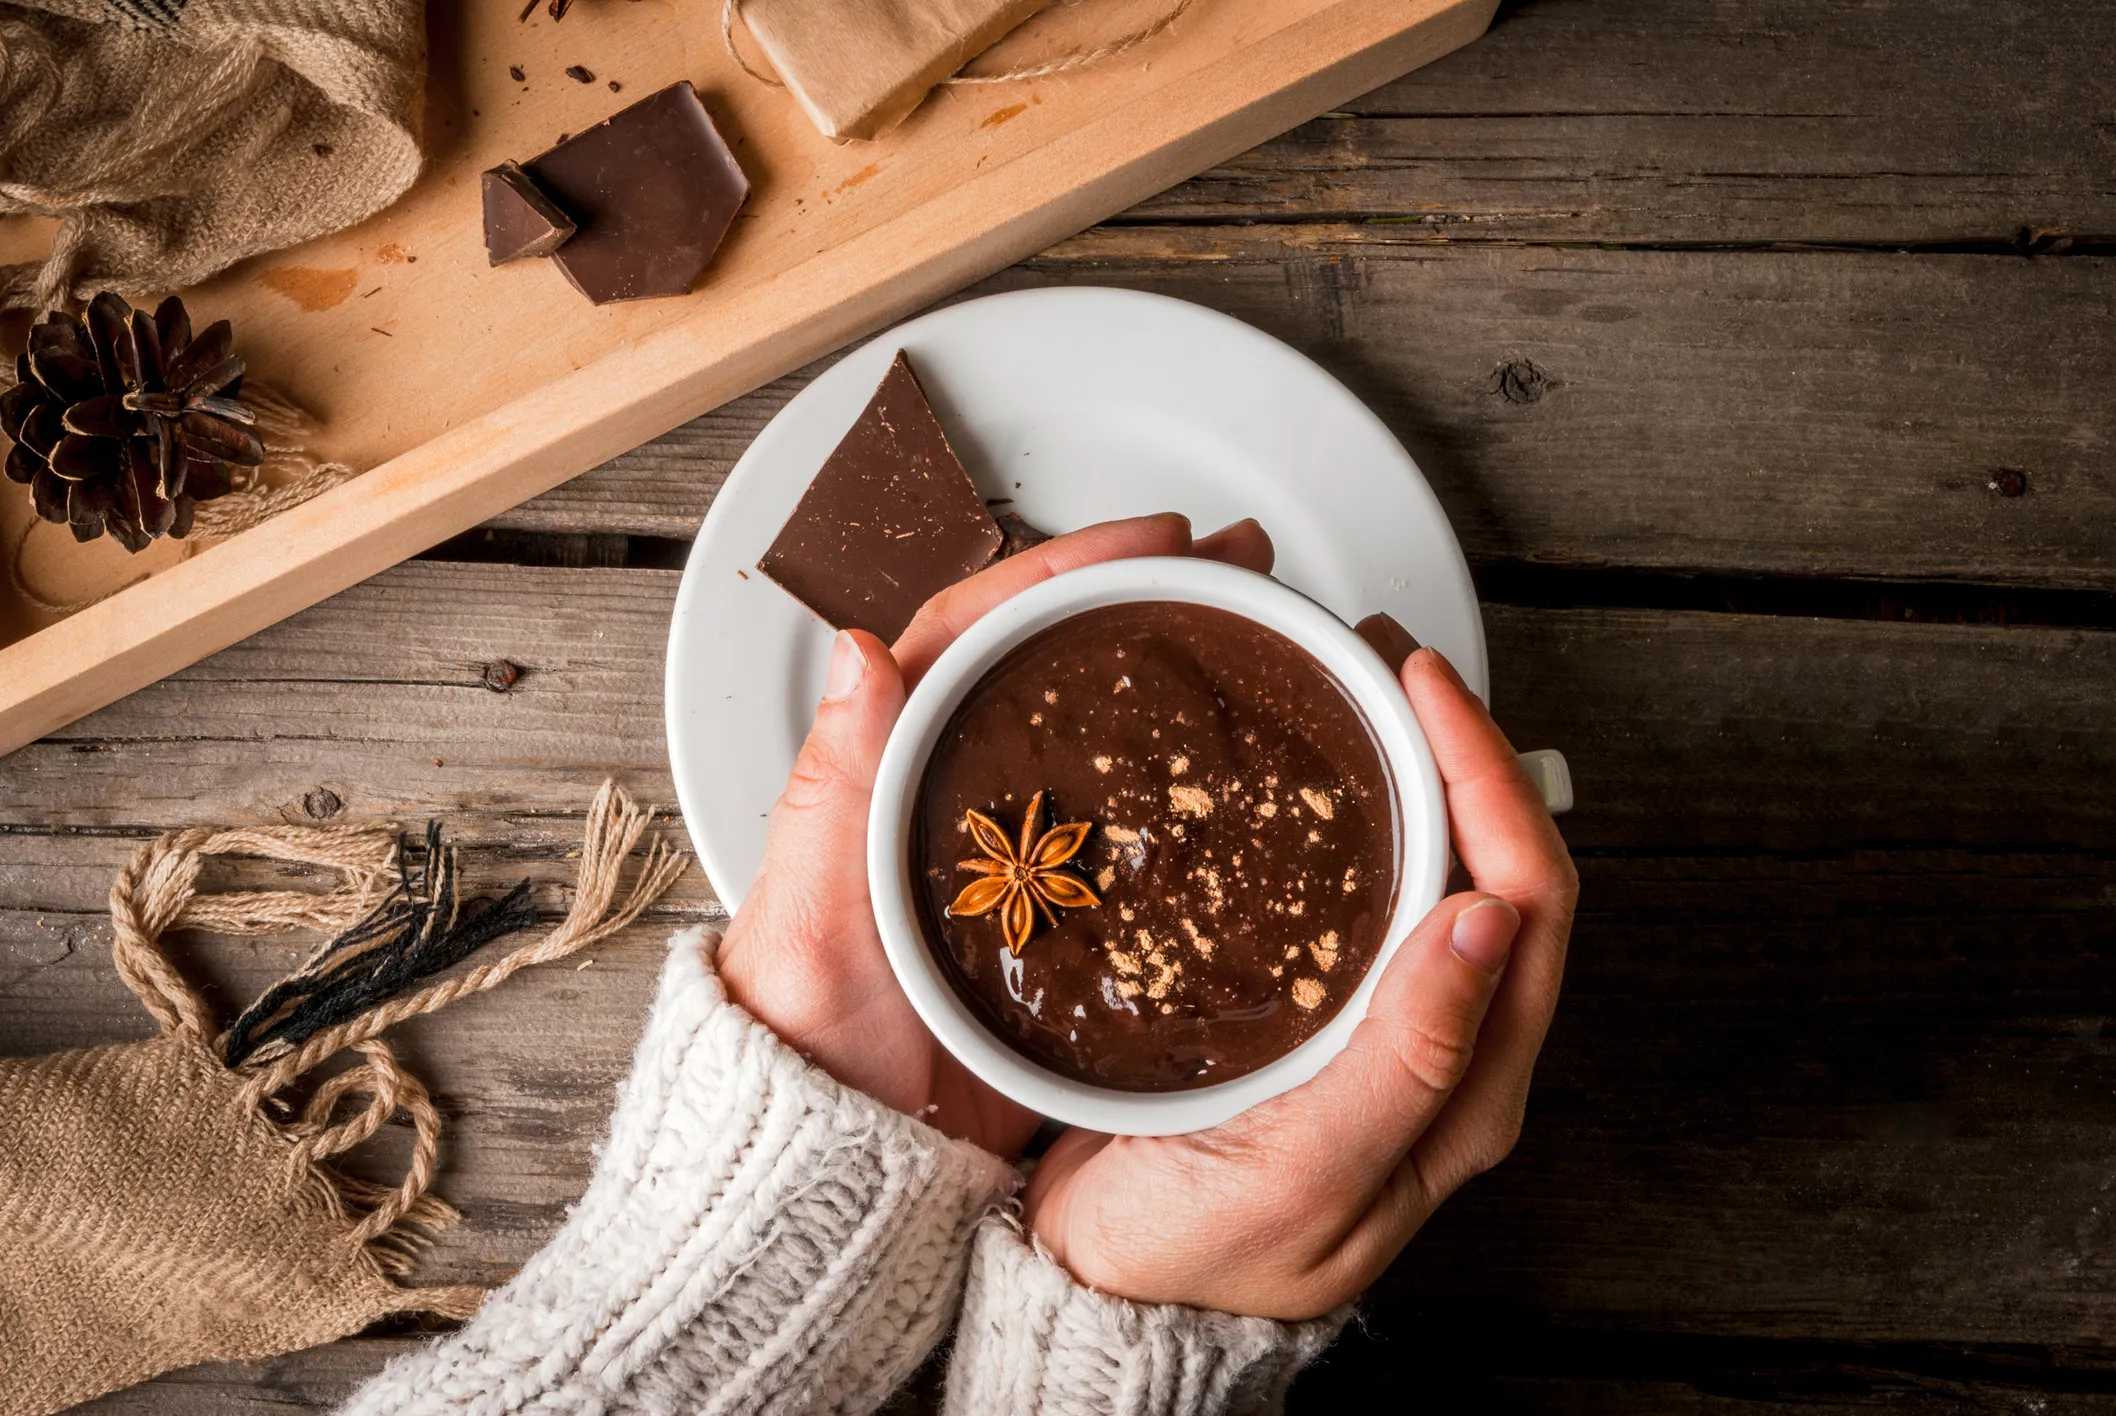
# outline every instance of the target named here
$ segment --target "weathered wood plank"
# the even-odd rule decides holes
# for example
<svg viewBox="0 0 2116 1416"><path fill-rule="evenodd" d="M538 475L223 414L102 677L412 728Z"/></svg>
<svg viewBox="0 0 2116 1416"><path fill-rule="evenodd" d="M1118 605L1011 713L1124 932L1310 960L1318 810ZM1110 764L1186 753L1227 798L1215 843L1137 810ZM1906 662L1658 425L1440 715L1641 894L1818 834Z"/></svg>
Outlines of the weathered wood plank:
<svg viewBox="0 0 2116 1416"><path fill-rule="evenodd" d="M1511 7L1478 45L1271 143L986 286L1076 280L1145 286L1220 307L1291 340L1365 394L1423 459L1475 557L1873 577L1934 577L2108 587L2116 563L2106 401L2090 394L2112 376L2110 261L1867 257L1848 252L1434 252L1432 239L1673 243L1974 243L2030 233L2116 233L2103 58L2116 44L2116 11L2091 0L2013 7L1782 0L1773 5L1532 2ZM504 525L689 537L734 458L805 374L737 402L505 516ZM2006 501L1988 487L1996 468L2025 470L2030 494ZM1527 382L1534 405L1509 401L1494 371L1510 363Z"/></svg>
<svg viewBox="0 0 2116 1416"><path fill-rule="evenodd" d="M2042 1346L1959 1343L1874 1343L1701 1337L1556 1326L1524 1312L1456 1304L1413 1311L1368 1301L1365 1323L1350 1330L1296 1385L1289 1408L1298 1411L1383 1409L1377 1397L1398 1396L1402 1409L1574 1413L1764 1413L1795 1409L1825 1413L2104 1412L2116 1407L2116 1379L2108 1352Z"/></svg>
<svg viewBox="0 0 2116 1416"><path fill-rule="evenodd" d="M1830 0L1721 0L1679 5L1660 0L1533 0L1506 6L1480 42L1145 202L1121 221L1378 219L1404 234L1458 241L1912 244L2116 235L2116 187L2108 179L2116 138L2108 124L2106 57L2116 50L2116 14L2097 0L2051 0L2002 8L1964 0L1843 5Z"/></svg>
<svg viewBox="0 0 2116 1416"><path fill-rule="evenodd" d="M2116 259L2033 260L1843 252L1624 251L1415 245L1380 227L1342 225L1098 228L989 283L983 291L1070 282L1143 288L1204 303L1256 324L1314 357L1372 405L1419 459L1472 559L1885 579L1948 579L2059 587L2116 588L2116 482L2108 474L2116 407L2092 391L2116 380ZM797 375L510 512L496 525L691 537L740 450L801 383ZM2000 468L2024 472L2026 495L2005 497L1994 487Z"/></svg>
<svg viewBox="0 0 2116 1416"><path fill-rule="evenodd" d="M1814 858L1674 854L1583 858L1584 901L1567 998L1545 1058L1520 1154L1445 1210L1383 1290L1391 1301L1509 1308L1639 1329L1845 1339L2096 1342L2116 1315L2105 1247L2107 1170L2116 1124L2102 1100L2116 1083L2116 1050L2102 1034L2116 1000L2105 974L2116 866L2109 857L1892 851ZM426 1265L435 1281L494 1278L522 1261L577 1195L652 986L659 929L594 950L592 967L553 966L403 1030L403 1052L433 1083L451 1122L442 1187L468 1216ZM0 915L14 978L0 997L0 1039L11 1053L141 1035L146 1025L108 966L107 929L76 915L74 953L54 960L21 914ZM292 949L244 941L189 948L185 964L230 1000L248 997L285 967Z"/></svg>
<svg viewBox="0 0 2116 1416"><path fill-rule="evenodd" d="M1936 626L1639 611L1545 611L1492 606L1486 611L1498 711L1524 744L1560 746L1573 758L1586 809L1567 825L1578 845L1595 849L1740 848L1827 850L1882 843L2116 849L2116 819L2088 784L2116 764L2116 635L2086 630ZM0 761L0 829L164 829L212 815L301 820L311 792L328 787L355 818L465 812L469 840L500 833L534 847L570 846L578 824L535 814L580 812L600 778L612 771L646 799L671 800L661 726L662 658L675 572L411 563L393 570ZM509 693L484 687L482 665L501 656L527 669Z"/></svg>
<svg viewBox="0 0 2116 1416"><path fill-rule="evenodd" d="M1949 1340L2055 1345L2101 1343L2116 1304L2104 1257L2106 1165L2116 1128L2101 1100L2116 1081L2116 1057L2100 1027L2113 1006L2104 968L2116 861L1964 852L1859 852L1831 858L1590 856L1571 980L1519 1154L1444 1210L1371 1301L1383 1345L1346 1356L1357 1379L1508 1396L1508 1410L1626 1409L1615 1393L1646 1386L1633 1410L1741 1410L1724 1389L1696 1391L1695 1355L1670 1354L1662 1366L1639 1337L1620 1380L1578 1355L1597 1346L1589 1328L1875 1342ZM452 1125L443 1185L468 1216L427 1265L432 1278L499 1278L557 1224L579 1186L650 982L655 946L648 939L607 951L578 976L561 966L518 978L508 994L463 1005L405 1049L438 1086ZM1422 1340L1435 1321L1518 1334L1521 1313L1551 1314L1574 1331L1569 1359ZM1992 1382L1909 1371L1884 1353L1866 1360L1869 1399L1964 1401ZM229 1392L327 1384L358 1377L336 1357L302 1357L224 1371ZM1783 1372L1750 1390L1801 1386Z"/></svg>
<svg viewBox="0 0 2116 1416"><path fill-rule="evenodd" d="M257 819L306 819L309 794L330 789L350 818L469 812L491 817L526 812L580 812L603 777L615 774L641 799L672 802L663 737L660 679L675 573L505 568L414 563L386 573L0 761L0 822L46 828L171 826L197 818L202 806ZM493 692L484 683L484 665L502 657L523 670L510 692ZM544 828L547 842L576 835L577 821Z"/></svg>
<svg viewBox="0 0 2116 1416"><path fill-rule="evenodd" d="M1391 1284L1403 1300L1479 1299L1646 1330L2028 1341L2105 1331L2116 1291L2097 1256L2116 1057L2101 1040L2116 826L2092 790L2116 766L2116 634L1635 612L1493 610L1489 615L1500 712L1522 741L1561 745L1576 765L1583 807L1567 824L1588 881L1574 974L1520 1157L1450 1208ZM576 811L617 743L630 777L659 783L659 643L672 574L416 563L391 572L79 725L74 735L0 760L0 1047L19 1052L140 1034L139 1012L108 970L101 894L141 831L201 819L278 819L320 783L344 783L345 816L462 808L476 876L562 881L576 821L540 813ZM432 1256L433 1277L499 1276L533 1249L577 1190L648 994L664 929L714 909L696 882L657 919L576 970L560 964L407 1030L404 1051L433 1080L454 1124L443 1185L470 1217ZM228 1001L249 995L286 965L285 945L204 940L187 957ZM470 687L473 666L515 652L534 668L508 696Z"/></svg>

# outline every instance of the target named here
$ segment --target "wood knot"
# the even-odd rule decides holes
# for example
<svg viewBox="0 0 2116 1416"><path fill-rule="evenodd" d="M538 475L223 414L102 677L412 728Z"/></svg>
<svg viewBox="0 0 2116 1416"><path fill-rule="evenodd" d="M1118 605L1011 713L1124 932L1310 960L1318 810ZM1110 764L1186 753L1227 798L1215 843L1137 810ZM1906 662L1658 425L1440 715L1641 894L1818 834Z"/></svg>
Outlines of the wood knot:
<svg viewBox="0 0 2116 1416"><path fill-rule="evenodd" d="M327 820L339 813L343 808L342 798L329 788L320 787L305 794L301 802L305 814L315 821Z"/></svg>
<svg viewBox="0 0 2116 1416"><path fill-rule="evenodd" d="M521 667L502 657L487 663L482 670L482 681L489 690L498 693L508 693L521 677Z"/></svg>
<svg viewBox="0 0 2116 1416"><path fill-rule="evenodd" d="M1524 359L1508 359L1496 366L1491 375L1490 390L1509 403L1523 405L1538 402L1547 392L1551 381L1545 373L1531 361Z"/></svg>
<svg viewBox="0 0 2116 1416"><path fill-rule="evenodd" d="M2029 489L2029 480L2026 471L2012 468L1995 469L1987 486L2000 497L2011 499L2024 496Z"/></svg>

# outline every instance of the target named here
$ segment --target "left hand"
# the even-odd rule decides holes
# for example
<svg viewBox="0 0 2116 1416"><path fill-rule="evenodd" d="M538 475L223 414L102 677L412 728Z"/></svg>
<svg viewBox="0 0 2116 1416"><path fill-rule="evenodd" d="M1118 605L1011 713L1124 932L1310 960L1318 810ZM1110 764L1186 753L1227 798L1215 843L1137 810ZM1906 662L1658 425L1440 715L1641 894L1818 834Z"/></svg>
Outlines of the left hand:
<svg viewBox="0 0 2116 1416"><path fill-rule="evenodd" d="M1038 1117L980 1083L928 1033L890 969L874 921L866 870L867 825L872 788L882 751L910 688L959 633L991 608L1034 583L1091 563L1129 557L1195 554L1267 572L1272 562L1270 542L1252 520L1195 541L1183 516L1161 515L1099 525L1045 542L948 589L924 606L892 651L871 634L851 630L838 635L817 717L771 819L763 868L719 948L719 972L732 998L839 1081L1008 1159L1017 1155L1038 1126Z"/></svg>

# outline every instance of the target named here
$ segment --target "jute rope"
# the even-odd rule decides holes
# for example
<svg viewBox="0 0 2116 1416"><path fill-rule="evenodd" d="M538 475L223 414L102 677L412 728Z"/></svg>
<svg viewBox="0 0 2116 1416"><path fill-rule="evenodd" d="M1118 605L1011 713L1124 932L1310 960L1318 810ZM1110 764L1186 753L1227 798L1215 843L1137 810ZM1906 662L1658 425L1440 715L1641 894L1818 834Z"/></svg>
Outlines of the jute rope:
<svg viewBox="0 0 2116 1416"><path fill-rule="evenodd" d="M364 1060L322 1082L283 1132L293 1141L292 1164L313 1168L372 1137L399 1110L409 1117L415 1137L406 1175L394 1188L331 1174L337 1195L369 1207L350 1235L352 1244L374 1246L388 1271L402 1272L423 1242L405 1227L438 1228L454 1220L454 1210L428 1193L437 1165L440 1118L423 1083L400 1066L380 1034L394 1024L495 986L523 968L561 958L627 926L679 876L688 859L657 838L649 845L628 895L613 911L625 862L652 818L611 782L604 783L590 808L573 904L564 920L543 939L318 1033L284 1055L251 1058L241 1098L259 1110L314 1066L348 1048ZM353 827L257 827L226 830L195 828L171 832L137 850L115 880L110 895L116 968L165 1033L186 1037L219 1062L225 1042L203 997L172 964L159 941L172 928L193 927L253 936L302 927L337 934L365 917L390 890L398 869L399 838L389 829ZM330 892L264 891L200 895L196 884L207 857L238 854L336 869L341 878ZM366 1101L346 1120L332 1121L340 1106ZM462 1300L474 1308L478 1290L466 1289Z"/></svg>
<svg viewBox="0 0 2116 1416"><path fill-rule="evenodd" d="M265 461L256 469L240 469L248 479L225 497L196 504L190 536L183 542L186 560L210 542L226 539L352 479L359 473L346 463L317 461L302 445L315 426L308 414L272 389L252 382L244 385L241 398L256 416L255 429L265 448ZM22 564L29 538L44 521L33 516L8 544L4 558L8 581L17 594L47 614L67 615L92 606L153 577L145 572L110 590L78 600L56 600L43 595L29 581Z"/></svg>
<svg viewBox="0 0 2116 1416"><path fill-rule="evenodd" d="M437 1010L462 997L494 987L523 968L561 958L626 927L682 873L688 858L657 839L650 845L628 898L612 911L624 861L648 826L649 813L635 806L613 783L604 783L589 812L574 903L565 920L545 938L458 976L384 1003L360 1017L319 1032L288 1053L261 1065L246 1090L253 1100L271 1096L331 1054L372 1038L399 1022Z"/></svg>
<svg viewBox="0 0 2116 1416"><path fill-rule="evenodd" d="M1198 0L1175 0L1171 7L1148 25L1096 47L1067 54L1049 61L988 74L969 75L958 72L940 81L940 86L967 86L1011 83L1061 74L1117 57L1159 35L1176 22ZM724 48L732 60L749 77L770 86L784 88L782 80L753 68L741 53L734 39L734 27L742 0L723 0L721 29Z"/></svg>

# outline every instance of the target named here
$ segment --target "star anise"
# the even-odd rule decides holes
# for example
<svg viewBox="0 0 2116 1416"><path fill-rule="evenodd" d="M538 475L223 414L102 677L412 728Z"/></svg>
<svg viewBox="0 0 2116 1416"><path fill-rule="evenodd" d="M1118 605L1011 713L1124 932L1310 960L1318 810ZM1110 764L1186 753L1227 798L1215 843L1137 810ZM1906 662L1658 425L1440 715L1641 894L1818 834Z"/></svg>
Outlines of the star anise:
<svg viewBox="0 0 2116 1416"><path fill-rule="evenodd" d="M960 861L957 869L977 872L982 877L966 886L948 908L951 916L977 917L997 911L1012 955L1019 957L1030 936L1039 910L1054 927L1057 921L1052 907L1075 908L1098 906L1101 902L1086 883L1062 867L1083 848L1093 823L1079 822L1056 826L1037 837L1036 828L1041 818L1044 792L1037 792L1027 807L1017 848L993 819L975 810L966 811L968 830L984 858Z"/></svg>

